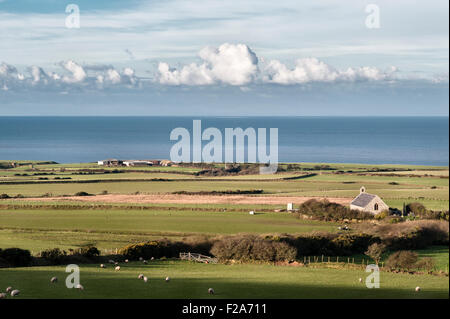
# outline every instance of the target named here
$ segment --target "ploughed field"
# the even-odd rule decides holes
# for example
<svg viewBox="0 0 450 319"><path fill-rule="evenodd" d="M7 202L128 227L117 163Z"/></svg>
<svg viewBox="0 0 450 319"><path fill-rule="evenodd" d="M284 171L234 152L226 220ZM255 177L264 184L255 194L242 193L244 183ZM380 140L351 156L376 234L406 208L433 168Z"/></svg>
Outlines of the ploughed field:
<svg viewBox="0 0 450 319"><path fill-rule="evenodd" d="M21 290L17 299L28 298L182 298L186 299L205 298L360 298L448 298L449 285L448 278L428 275L415 275L380 272L380 289L368 289L364 284L367 273L362 269L343 269L278 266L263 264L203 264L185 261L167 260L154 260L145 265L139 262L121 263L121 271L115 271L114 266L108 265L106 269L102 269L97 265L80 265L80 282L84 290L66 288L65 279L68 274L63 266L18 268L0 269L0 292L9 286ZM141 273L148 277L147 283L137 277ZM50 278L58 276L58 283L51 283ZM215 295L208 295L208 288L214 288ZM421 288L421 292L414 292L417 285ZM165 277L170 277L170 281L166 282ZM358 282L360 278L364 279L362 283Z"/></svg>

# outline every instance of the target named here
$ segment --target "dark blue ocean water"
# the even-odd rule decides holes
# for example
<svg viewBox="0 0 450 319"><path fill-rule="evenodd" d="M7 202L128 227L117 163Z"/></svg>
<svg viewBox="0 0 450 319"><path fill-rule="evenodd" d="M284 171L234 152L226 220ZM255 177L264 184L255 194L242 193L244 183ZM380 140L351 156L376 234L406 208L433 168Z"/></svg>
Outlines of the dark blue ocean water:
<svg viewBox="0 0 450 319"><path fill-rule="evenodd" d="M307 162L397 164L449 165L449 117L271 117L106 117L0 117L0 160L51 160L62 163L77 162L90 162L112 157L124 159L168 159L170 150L174 142L169 139L170 131L177 127L184 127L192 131L192 119L202 119L202 128L216 127L224 133L224 128L279 128L279 162Z"/></svg>

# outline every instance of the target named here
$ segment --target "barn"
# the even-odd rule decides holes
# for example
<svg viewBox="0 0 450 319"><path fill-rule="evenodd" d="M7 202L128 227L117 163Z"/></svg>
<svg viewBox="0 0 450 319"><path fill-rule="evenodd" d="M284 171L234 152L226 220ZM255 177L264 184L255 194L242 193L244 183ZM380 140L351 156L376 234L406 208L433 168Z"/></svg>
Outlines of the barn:
<svg viewBox="0 0 450 319"><path fill-rule="evenodd" d="M356 210L367 212L371 213L375 215L379 213L384 211L389 210L389 206L385 203L383 201L379 196L372 194L367 193L364 186L360 190L360 194L352 200L350 204L350 208Z"/></svg>

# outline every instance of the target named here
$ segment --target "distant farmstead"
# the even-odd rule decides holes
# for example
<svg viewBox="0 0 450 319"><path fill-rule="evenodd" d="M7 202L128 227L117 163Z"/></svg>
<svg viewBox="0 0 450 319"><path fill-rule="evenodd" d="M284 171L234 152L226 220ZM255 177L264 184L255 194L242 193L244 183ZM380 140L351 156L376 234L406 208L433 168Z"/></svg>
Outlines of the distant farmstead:
<svg viewBox="0 0 450 319"><path fill-rule="evenodd" d="M372 194L366 193L364 185L360 190L360 194L355 198L353 200L350 204L350 208L356 210L367 212L371 213L375 215L383 211L389 210L389 206L383 202L379 196Z"/></svg>
<svg viewBox="0 0 450 319"><path fill-rule="evenodd" d="M122 160L114 159L108 159L106 160L98 161L98 165L105 166L121 166L123 165L123 161Z"/></svg>
<svg viewBox="0 0 450 319"><path fill-rule="evenodd" d="M152 161L142 160L127 160L122 163L126 166L152 166L153 164L153 162Z"/></svg>

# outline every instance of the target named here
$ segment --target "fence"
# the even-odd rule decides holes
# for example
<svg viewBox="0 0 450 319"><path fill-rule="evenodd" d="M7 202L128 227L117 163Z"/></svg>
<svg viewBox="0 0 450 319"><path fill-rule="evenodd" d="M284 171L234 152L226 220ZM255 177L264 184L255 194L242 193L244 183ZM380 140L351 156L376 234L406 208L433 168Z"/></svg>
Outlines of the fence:
<svg viewBox="0 0 450 319"><path fill-rule="evenodd" d="M203 255L197 253L193 253L187 252L189 253L180 253L180 255L179 255L181 260L186 260L199 262L204 263L217 263L219 259Z"/></svg>

